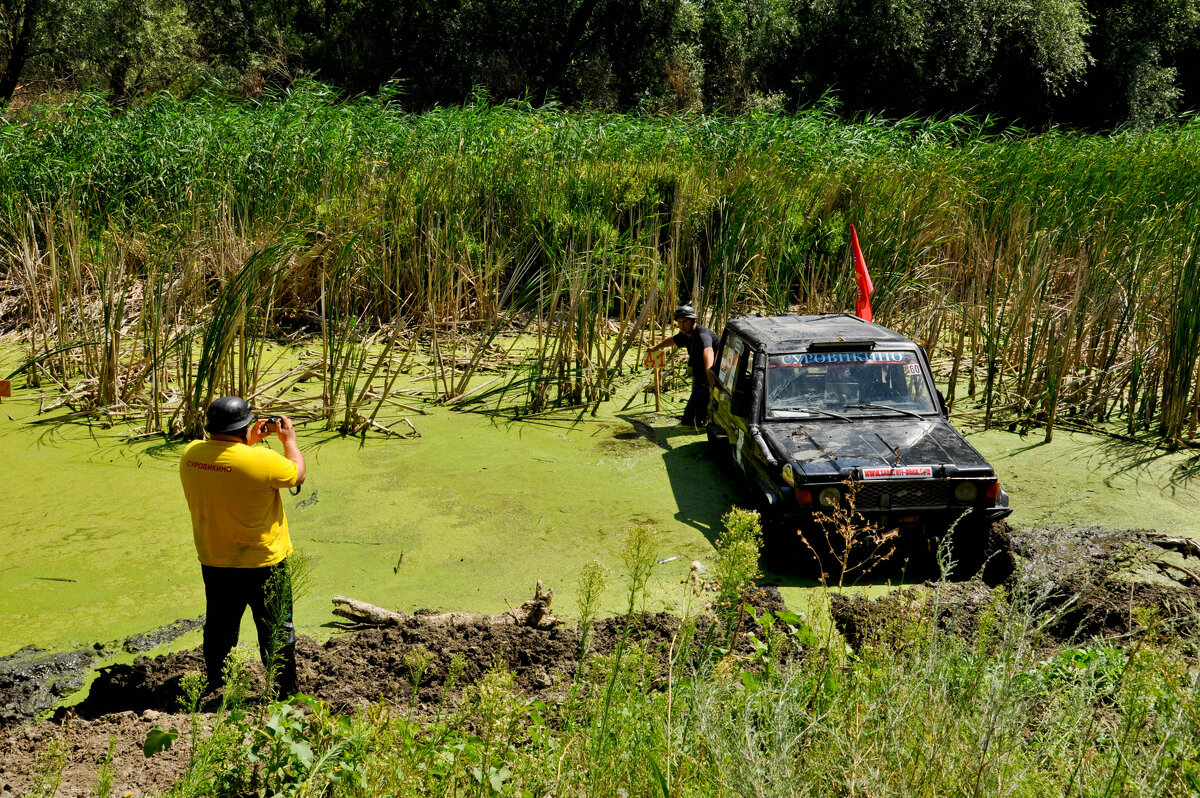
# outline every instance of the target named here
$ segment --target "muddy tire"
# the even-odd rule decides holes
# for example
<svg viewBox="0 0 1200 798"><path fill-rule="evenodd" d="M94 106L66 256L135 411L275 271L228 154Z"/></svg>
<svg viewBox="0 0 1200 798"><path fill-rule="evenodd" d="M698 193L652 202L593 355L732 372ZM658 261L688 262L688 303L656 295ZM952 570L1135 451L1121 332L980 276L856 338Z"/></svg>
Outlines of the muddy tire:
<svg viewBox="0 0 1200 798"><path fill-rule="evenodd" d="M763 546L761 560L762 567L775 573L814 578L820 575L822 567L812 552L802 541L794 522L789 523L772 514L763 513Z"/></svg>
<svg viewBox="0 0 1200 798"><path fill-rule="evenodd" d="M723 466L732 462L732 453L730 449L729 438L716 424L709 423L706 428L709 453L714 460Z"/></svg>
<svg viewBox="0 0 1200 798"><path fill-rule="evenodd" d="M978 576L989 586L994 587L1008 582L1016 567L1011 541L1006 525L1001 522L978 522L972 525L958 528L952 532L950 538L950 552L954 562L948 578L955 581L965 581Z"/></svg>

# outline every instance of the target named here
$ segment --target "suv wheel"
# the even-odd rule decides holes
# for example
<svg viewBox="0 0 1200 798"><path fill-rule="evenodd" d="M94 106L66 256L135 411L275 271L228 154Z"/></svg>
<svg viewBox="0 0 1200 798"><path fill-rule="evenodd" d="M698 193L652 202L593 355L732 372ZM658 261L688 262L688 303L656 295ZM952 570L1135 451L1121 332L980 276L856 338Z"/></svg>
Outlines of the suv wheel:
<svg viewBox="0 0 1200 798"><path fill-rule="evenodd" d="M728 436L719 426L710 422L706 428L709 451L711 455L721 468L733 465L733 459ZM763 514L764 522L765 529L765 514Z"/></svg>

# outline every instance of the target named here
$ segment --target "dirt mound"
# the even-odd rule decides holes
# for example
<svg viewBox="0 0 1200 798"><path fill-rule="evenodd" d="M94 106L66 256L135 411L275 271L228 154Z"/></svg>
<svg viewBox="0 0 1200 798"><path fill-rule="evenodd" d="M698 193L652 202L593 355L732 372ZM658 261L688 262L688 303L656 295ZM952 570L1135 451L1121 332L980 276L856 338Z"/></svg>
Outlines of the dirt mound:
<svg viewBox="0 0 1200 798"><path fill-rule="evenodd" d="M526 696L551 703L563 699L578 666L581 641L578 628L560 626L548 630L481 622L450 625L431 622L418 613L399 626L364 629L343 634L321 644L307 637L297 641L301 690L328 702L337 713L382 700L411 707L415 691L417 713L431 714L443 701L452 706L460 700L463 690L498 663L514 674L516 687ZM112 761L114 793L164 791L187 770L189 746L186 719L180 712L181 680L189 671L204 671L201 653L193 649L104 668L94 681L87 698L70 712L60 711L55 720L0 729L0 794L24 794L34 789L38 772L54 762L50 753L57 749L66 761L58 796L91 795L95 790L97 772L113 737L117 739ZM595 654L610 654L626 634L663 663L683 621L674 615L659 613L598 620L588 634L588 649ZM156 725L182 732L171 748L146 761L140 747L147 734ZM776 587L757 588L749 600L756 608L780 611L786 608ZM256 662L249 664L253 695L262 690L262 667ZM701 620L699 630L702 634L709 626Z"/></svg>
<svg viewBox="0 0 1200 798"><path fill-rule="evenodd" d="M1132 633L1150 617L1182 634L1196 633L1200 607L1200 587L1181 557L1162 546L1161 536L1141 530L1109 530L1097 527L1062 527L1016 532L997 526L992 542L996 555L975 579L960 583L926 583L935 590L901 590L871 601L861 596L832 595L829 609L840 632L855 649L868 641L886 642L905 621L932 620L965 636L973 635L979 615L997 602L1035 614L1048 646Z"/></svg>
<svg viewBox="0 0 1200 798"><path fill-rule="evenodd" d="M409 704L415 689L418 703L429 708L444 700L443 690L473 683L493 666L501 665L514 674L517 689L530 697L550 701L560 698L578 668L581 641L579 629L560 626L545 630L525 626L478 623L448 625L427 623L417 614L399 626L366 629L337 636L322 644L303 637L296 642L301 691L329 702L340 713L382 699ZM104 668L93 683L86 699L72 710L80 718L93 719L116 712L178 712L182 677L190 671L204 671L199 650L175 653ZM640 643L647 652L663 658L682 621L669 613L636 615L629 622L629 636ZM610 654L627 631L624 616L599 620L589 634L589 651ZM781 611L786 608L777 587L756 588L750 602L761 610ZM263 674L260 663L251 662L252 691L261 691Z"/></svg>
<svg viewBox="0 0 1200 798"><path fill-rule="evenodd" d="M123 712L94 720L74 719L64 725L45 721L29 725L12 727L0 734L0 794L7 796L48 795L52 792L45 786L55 781L59 756L65 760L58 789L53 794L59 798L84 798L97 794L97 772L108 755L110 742L114 746L110 765L113 775L111 795L142 795L163 793L186 772L191 744L183 718L148 712L141 714ZM148 733L155 725L179 730L181 734L172 747L147 760L141 746Z"/></svg>

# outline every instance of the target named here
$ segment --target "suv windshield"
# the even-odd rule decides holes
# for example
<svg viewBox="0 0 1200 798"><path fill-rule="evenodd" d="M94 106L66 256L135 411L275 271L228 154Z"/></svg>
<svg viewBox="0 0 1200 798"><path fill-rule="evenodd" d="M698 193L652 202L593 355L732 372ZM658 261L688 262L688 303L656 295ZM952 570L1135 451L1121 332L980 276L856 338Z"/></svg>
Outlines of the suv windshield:
<svg viewBox="0 0 1200 798"><path fill-rule="evenodd" d="M935 413L937 406L926 381L923 364L915 351L891 351L849 352L823 351L770 356L766 380L768 416L779 417L828 416L830 412L845 415L886 415L898 412L908 414Z"/></svg>

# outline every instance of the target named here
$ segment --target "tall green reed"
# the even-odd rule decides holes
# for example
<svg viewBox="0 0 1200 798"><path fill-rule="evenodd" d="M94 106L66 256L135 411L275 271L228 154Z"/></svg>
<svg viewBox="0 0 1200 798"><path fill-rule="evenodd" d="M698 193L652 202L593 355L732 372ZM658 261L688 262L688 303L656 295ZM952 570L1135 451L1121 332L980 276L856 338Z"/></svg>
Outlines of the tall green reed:
<svg viewBox="0 0 1200 798"><path fill-rule="evenodd" d="M1188 168L1200 146L1195 122L1103 137L1060 133L991 135L971 119L837 122L822 108L796 115L650 117L569 113L517 103L441 109L417 116L396 112L380 97L342 101L318 84L304 83L252 104L209 93L185 102L164 95L118 115L94 95L79 95L63 106L34 108L0 122L0 279L19 286L35 378L52 365L66 388L96 381L96 408L123 401L146 415L146 431L184 425L215 376L203 345L223 339L231 320L218 296L257 249L280 247L278 277L250 312L249 345L299 323L324 330L320 398L280 406L322 418L329 427L358 432L389 391L383 341L421 338L434 365L427 394L436 400L530 411L597 404L629 370L629 353L666 329L675 303L695 303L711 327L738 312L839 312L852 307L855 288L844 236L849 222L857 224L876 286L875 318L924 342L950 367L949 394L961 413L964 393L978 402L980 422L1053 427L1059 418L1098 424L1119 418L1178 442L1194 434L1185 407L1197 381L1182 339L1172 346L1161 332L1189 313L1173 264L1187 262L1196 189ZM510 377L482 388L498 335L524 330L534 343ZM256 361L248 345L245 365L226 372L222 386L250 389ZM73 333L91 305L108 309L94 341ZM151 368L133 350L149 349ZM139 321L118 325L115 312Z"/></svg>

